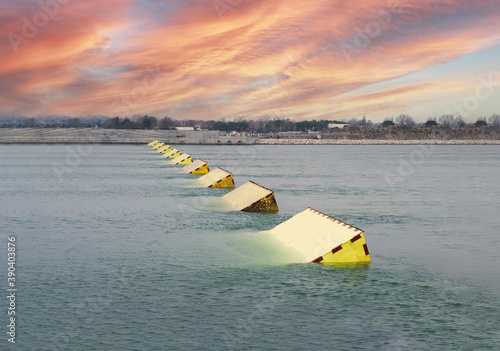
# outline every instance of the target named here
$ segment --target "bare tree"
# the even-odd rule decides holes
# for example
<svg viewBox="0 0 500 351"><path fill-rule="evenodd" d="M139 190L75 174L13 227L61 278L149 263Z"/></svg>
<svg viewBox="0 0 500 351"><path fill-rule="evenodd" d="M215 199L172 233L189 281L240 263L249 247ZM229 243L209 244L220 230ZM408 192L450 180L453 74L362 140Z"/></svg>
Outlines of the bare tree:
<svg viewBox="0 0 500 351"><path fill-rule="evenodd" d="M488 120L490 124L496 126L500 126L500 115L496 114L491 116L490 116Z"/></svg>
<svg viewBox="0 0 500 351"><path fill-rule="evenodd" d="M438 118L439 122L443 125L451 127L455 125L455 119L453 115L443 115Z"/></svg>
<svg viewBox="0 0 500 351"><path fill-rule="evenodd" d="M414 120L411 116L403 114L397 117L396 118L396 123L400 125L413 126L416 124Z"/></svg>
<svg viewBox="0 0 500 351"><path fill-rule="evenodd" d="M354 126L359 125L359 120L357 118L353 118L348 121L347 122L349 125Z"/></svg>
<svg viewBox="0 0 500 351"><path fill-rule="evenodd" d="M455 122L454 126L459 127L463 127L467 126L466 122L463 120L462 115L461 117L460 115L455 118Z"/></svg>

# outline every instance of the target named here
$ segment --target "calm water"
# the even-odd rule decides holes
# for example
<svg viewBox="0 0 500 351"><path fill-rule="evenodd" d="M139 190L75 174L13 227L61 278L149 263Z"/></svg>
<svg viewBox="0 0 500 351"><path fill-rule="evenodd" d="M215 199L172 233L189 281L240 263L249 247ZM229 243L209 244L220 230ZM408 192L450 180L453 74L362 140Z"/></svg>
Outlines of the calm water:
<svg viewBox="0 0 500 351"><path fill-rule="evenodd" d="M233 172L238 186L250 179L275 191L280 210L278 214L229 212L218 198L230 190L197 188L194 175L186 175L145 146L125 146L1 145L0 150L0 220L2 247L7 247L7 236L17 235L17 345L7 343L8 298L0 301L2 331L1 350L387 350L500 350L500 182L500 147L493 146L300 146L179 146L182 151ZM310 206L364 230L373 263L360 267L331 267L318 264L296 264L296 256L274 242L265 231ZM7 255L2 249L3 289L6 297Z"/></svg>

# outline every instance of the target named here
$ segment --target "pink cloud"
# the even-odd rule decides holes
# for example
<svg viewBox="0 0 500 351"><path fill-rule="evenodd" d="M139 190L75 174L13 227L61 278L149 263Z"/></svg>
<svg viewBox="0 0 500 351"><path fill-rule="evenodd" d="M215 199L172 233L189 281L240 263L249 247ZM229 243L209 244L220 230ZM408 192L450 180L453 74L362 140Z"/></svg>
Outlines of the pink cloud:
<svg viewBox="0 0 500 351"><path fill-rule="evenodd" d="M75 114L170 114L175 118L200 119L242 116L255 117L276 110L286 110L289 117L301 119L321 115L358 113L360 103L382 113L401 110L402 91L386 91L339 101L345 94L379 82L384 82L454 60L460 57L494 45L500 37L496 30L500 5L490 1L399 1L392 7L373 0L350 3L324 0L308 3L279 0L244 1L238 4L215 9L213 1L187 1L180 7L164 10L159 6L137 10L133 1L113 1L104 2L91 1L61 5L56 14L26 43L19 44L17 54L10 43L9 32L21 35L22 17L33 19L40 7L9 3L0 14L0 23L2 64L0 68L1 113L56 114L70 110ZM425 100L429 90L415 83L415 87L404 87L404 100L408 103ZM369 39L365 44L358 45L362 34ZM450 20L456 14L458 23ZM353 51L346 55L346 47Z"/></svg>

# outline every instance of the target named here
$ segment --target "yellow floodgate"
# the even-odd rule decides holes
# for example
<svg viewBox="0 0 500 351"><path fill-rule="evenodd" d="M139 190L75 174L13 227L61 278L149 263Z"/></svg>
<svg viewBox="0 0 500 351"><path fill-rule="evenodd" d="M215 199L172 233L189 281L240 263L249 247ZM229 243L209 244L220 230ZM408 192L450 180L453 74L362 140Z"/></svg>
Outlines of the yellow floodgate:
<svg viewBox="0 0 500 351"><path fill-rule="evenodd" d="M209 173L209 167L207 163L207 162L197 159L190 164L182 168L183 171L187 173L196 174L205 174Z"/></svg>
<svg viewBox="0 0 500 351"><path fill-rule="evenodd" d="M304 211L299 213L288 220L271 229L271 234L290 247L303 254L306 262L339 263L370 262L371 260L363 232L359 229L351 226L310 208Z"/></svg>
<svg viewBox="0 0 500 351"><path fill-rule="evenodd" d="M164 147L165 146L167 145L164 143L159 143L157 144L156 144L152 147L157 150L158 150Z"/></svg>
<svg viewBox="0 0 500 351"><path fill-rule="evenodd" d="M248 212L278 212L278 207L274 196L274 192L251 181L250 181L221 197L238 210Z"/></svg>
<svg viewBox="0 0 500 351"><path fill-rule="evenodd" d="M164 154L164 157L169 158L175 158L181 155L181 152L177 149L175 148L170 151Z"/></svg>
<svg viewBox="0 0 500 351"><path fill-rule="evenodd" d="M171 162L175 164L179 164L186 165L192 163L192 156L186 153L184 153L179 156L171 161Z"/></svg>
<svg viewBox="0 0 500 351"><path fill-rule="evenodd" d="M220 168L216 168L198 179L203 185L210 188L216 188L214 187L223 188L235 187L235 186L232 174Z"/></svg>
<svg viewBox="0 0 500 351"><path fill-rule="evenodd" d="M172 148L170 145L166 145L156 151L158 151L158 153L164 154L173 149Z"/></svg>
<svg viewBox="0 0 500 351"><path fill-rule="evenodd" d="M146 144L151 147L156 144L161 142L157 141L159 140L153 140L155 141L151 141L150 143Z"/></svg>

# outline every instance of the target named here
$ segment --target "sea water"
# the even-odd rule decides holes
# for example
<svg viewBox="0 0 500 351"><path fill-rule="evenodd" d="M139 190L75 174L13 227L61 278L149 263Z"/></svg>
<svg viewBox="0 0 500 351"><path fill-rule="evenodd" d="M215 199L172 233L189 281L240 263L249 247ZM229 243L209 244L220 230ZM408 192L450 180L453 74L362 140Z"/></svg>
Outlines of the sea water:
<svg viewBox="0 0 500 351"><path fill-rule="evenodd" d="M99 145L1 145L0 150L0 215L3 294L7 297L7 237L16 237L16 345L8 341L9 299L0 299L1 350L351 350L500 350L500 213L500 147L494 146L177 146L180 150L233 173L237 187L251 180L274 191L280 211L275 214L232 212L220 198L232 189L200 188L195 175L186 174L147 146ZM327 266L320 264L300 264L297 255L268 236L267 230L310 207L364 230L372 261L368 266Z"/></svg>

